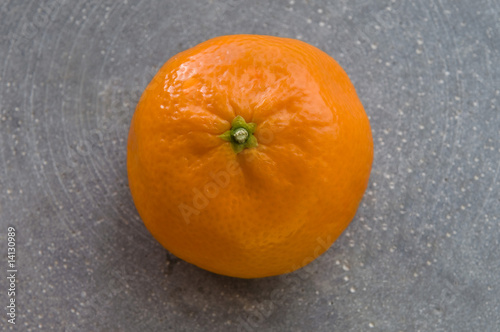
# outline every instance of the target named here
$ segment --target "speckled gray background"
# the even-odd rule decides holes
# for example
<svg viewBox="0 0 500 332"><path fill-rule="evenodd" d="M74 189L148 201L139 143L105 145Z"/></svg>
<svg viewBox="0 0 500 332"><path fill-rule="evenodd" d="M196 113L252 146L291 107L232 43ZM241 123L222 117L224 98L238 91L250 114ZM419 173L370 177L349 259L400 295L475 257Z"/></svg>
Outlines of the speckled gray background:
<svg viewBox="0 0 500 332"><path fill-rule="evenodd" d="M45 331L500 331L500 180L500 2L492 0L374 1L181 1L50 0L38 1L3 0L0 5L0 249L4 254L0 266L0 306L7 306L6 228L9 224L17 228L17 325L11 327L2 309L0 323L3 330ZM150 235L138 217L128 190L125 165L128 125L141 92L163 62L180 51L214 36L237 33L268 34L302 39L332 55L347 70L370 117L375 141L375 158L369 187L354 221L332 248L308 267L286 276L252 280L240 280L211 274L170 256Z"/></svg>

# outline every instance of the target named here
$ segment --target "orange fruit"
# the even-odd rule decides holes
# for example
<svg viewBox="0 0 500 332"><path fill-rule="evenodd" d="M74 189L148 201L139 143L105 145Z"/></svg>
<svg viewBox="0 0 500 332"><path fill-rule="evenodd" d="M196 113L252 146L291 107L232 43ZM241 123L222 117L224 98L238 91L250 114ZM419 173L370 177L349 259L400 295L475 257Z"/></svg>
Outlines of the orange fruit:
<svg viewBox="0 0 500 332"><path fill-rule="evenodd" d="M178 54L166 62L143 93L132 119L128 141L127 164L130 189L139 214L152 235L167 249L178 257L207 270L220 274L244 278L265 277L289 272L308 264L326 250L348 225L353 218L367 186L373 157L373 144L369 122L362 105L347 75L332 57L307 43L293 39L253 35L233 35L214 38Z"/></svg>

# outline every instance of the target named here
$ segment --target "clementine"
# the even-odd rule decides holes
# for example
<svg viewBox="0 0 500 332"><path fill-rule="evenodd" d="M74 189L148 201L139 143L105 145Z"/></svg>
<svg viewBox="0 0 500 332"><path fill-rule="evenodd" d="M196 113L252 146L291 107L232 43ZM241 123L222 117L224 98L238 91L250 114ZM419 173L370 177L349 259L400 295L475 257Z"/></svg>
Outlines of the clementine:
<svg viewBox="0 0 500 332"><path fill-rule="evenodd" d="M142 95L132 119L128 141L127 164L130 189L139 214L152 235L173 254L204 269L220 274L244 278L264 277L290 272L307 264L323 253L344 230L353 218L367 186L373 157L373 144L369 122L362 105L347 75L335 60L325 53L303 41L268 36L248 35L232 35L211 39L176 55L164 64Z"/></svg>

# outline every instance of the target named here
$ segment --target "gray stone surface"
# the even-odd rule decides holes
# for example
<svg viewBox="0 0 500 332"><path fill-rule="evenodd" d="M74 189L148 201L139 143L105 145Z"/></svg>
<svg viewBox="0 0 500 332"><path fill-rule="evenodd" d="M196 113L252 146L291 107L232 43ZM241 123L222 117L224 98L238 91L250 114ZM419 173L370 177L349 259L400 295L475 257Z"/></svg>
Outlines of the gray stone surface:
<svg viewBox="0 0 500 332"><path fill-rule="evenodd" d="M0 245L4 253L0 266L0 306L7 306L6 228L11 225L17 229L17 325L11 327L2 309L0 323L3 330L34 331L500 331L500 178L500 2L492 0L376 1L359 0L327 1L154 1L68 0L34 1L2 0L0 9ZM127 186L125 158L128 127L138 97L159 66L176 53L214 36L237 33L268 34L302 39L332 55L348 72L370 117L375 141L375 158L369 187L354 221L332 248L308 267L286 276L242 281L205 272L168 254L150 235L138 217Z"/></svg>

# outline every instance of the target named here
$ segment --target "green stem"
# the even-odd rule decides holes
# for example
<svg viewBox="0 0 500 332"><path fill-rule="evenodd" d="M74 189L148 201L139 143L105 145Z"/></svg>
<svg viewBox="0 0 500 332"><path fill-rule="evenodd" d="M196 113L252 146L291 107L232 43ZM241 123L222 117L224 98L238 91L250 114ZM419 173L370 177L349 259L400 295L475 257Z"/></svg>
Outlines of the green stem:
<svg viewBox="0 0 500 332"><path fill-rule="evenodd" d="M241 152L244 148L253 148L258 145L256 137L253 134L256 128L256 123L246 123L243 117L237 115L233 120L231 125L231 129L219 136L223 140L230 142L234 152L237 153Z"/></svg>

